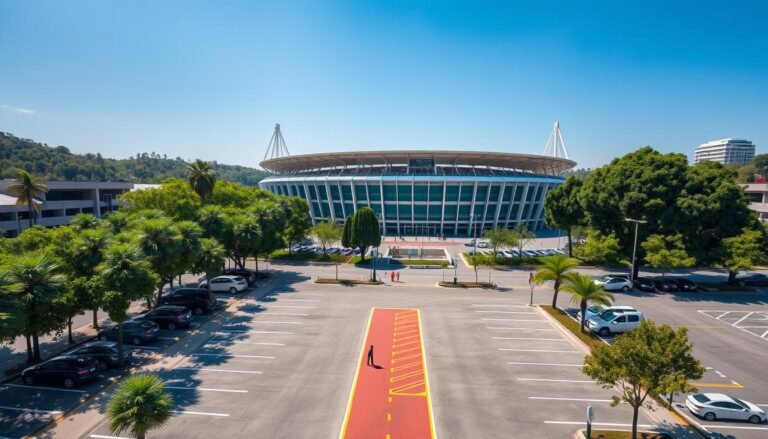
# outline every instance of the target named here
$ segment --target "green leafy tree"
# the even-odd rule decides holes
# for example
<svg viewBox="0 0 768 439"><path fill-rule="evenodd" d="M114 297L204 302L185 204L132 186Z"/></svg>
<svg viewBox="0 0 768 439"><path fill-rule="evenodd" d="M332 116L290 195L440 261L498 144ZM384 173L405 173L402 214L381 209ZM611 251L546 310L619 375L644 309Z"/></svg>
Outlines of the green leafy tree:
<svg viewBox="0 0 768 439"><path fill-rule="evenodd" d="M43 194L47 193L48 189L43 179L32 174L22 169L18 169L16 175L15 181L7 188L7 192L11 195L17 197L16 206L27 206L29 218L29 226L32 227L36 221L36 216L40 213L40 209L39 205L35 203L34 198L41 198Z"/></svg>
<svg viewBox="0 0 768 439"><path fill-rule="evenodd" d="M662 270L662 278L664 278L665 272L681 268L690 267L695 264L695 259L687 254L681 233L670 236L652 235L646 241L641 244L646 253L645 258L646 262L651 266Z"/></svg>
<svg viewBox="0 0 768 439"><path fill-rule="evenodd" d="M216 239L217 241L222 242L226 224L225 215L224 211L220 206L208 204L200 209L198 219L198 224L202 227L203 233L202 237Z"/></svg>
<svg viewBox="0 0 768 439"><path fill-rule="evenodd" d="M0 261L0 343L10 343L17 337L23 334L24 328L24 317L20 295L16 294L15 288L11 283L9 276L2 261Z"/></svg>
<svg viewBox="0 0 768 439"><path fill-rule="evenodd" d="M479 253L472 254L466 253L466 263L472 267L475 275L475 282L478 282L478 267L482 265L483 259L483 255Z"/></svg>
<svg viewBox="0 0 768 439"><path fill-rule="evenodd" d="M518 259L522 259L524 246L534 238L535 238L535 234L529 230L526 223L520 222L514 230L513 237L517 243L518 249Z"/></svg>
<svg viewBox="0 0 768 439"><path fill-rule="evenodd" d="M326 250L330 243L340 240L342 235L342 229L333 219L327 219L316 224L311 230L312 236L321 244L324 256L326 254Z"/></svg>
<svg viewBox="0 0 768 439"><path fill-rule="evenodd" d="M180 286L182 282L181 278L183 274L192 269L199 254L201 246L202 228L197 224L191 221L179 221L175 225L180 235L180 242L179 240L180 249L179 256L176 261L175 273L178 275Z"/></svg>
<svg viewBox="0 0 768 439"><path fill-rule="evenodd" d="M107 230L100 228L96 229L86 229L66 240L57 239L56 242L61 242L65 244L55 251L65 269L69 274L72 283L71 288L77 302L85 309L92 310L92 324L94 328L98 328L98 310L100 306L101 294L101 287L98 283L93 281L96 269L103 259L103 253L110 242L111 237ZM57 231L64 232L66 228L58 228Z"/></svg>
<svg viewBox="0 0 768 439"><path fill-rule="evenodd" d="M483 236L490 242L493 253L492 257L494 262L498 262L498 250L501 248L516 246L517 242L515 232L506 228L500 227L494 227L496 228L484 230Z"/></svg>
<svg viewBox="0 0 768 439"><path fill-rule="evenodd" d="M378 247L381 243L381 234L380 225L375 213L370 207L364 207L357 210L353 217L353 224L351 236L351 242L355 243L361 252L361 261L365 261L365 254L370 246Z"/></svg>
<svg viewBox="0 0 768 439"><path fill-rule="evenodd" d="M28 348L28 361L33 362L42 361L39 343L39 335L45 334L61 328L63 322L59 318L55 305L55 298L66 282L66 278L58 272L59 268L51 257L44 253L40 252L33 254L23 254L10 259L7 263L6 270L8 282L12 285L12 289L19 297L24 324L23 334L31 338L31 352Z"/></svg>
<svg viewBox="0 0 768 439"><path fill-rule="evenodd" d="M596 284L591 277L574 272L570 272L565 277L565 282L562 289L572 295L572 302L579 305L581 312L581 319L580 323L581 331L585 333L586 310L589 303L608 306L612 305L613 295L604 290L602 286Z"/></svg>
<svg viewBox="0 0 768 439"><path fill-rule="evenodd" d="M211 291L210 280L211 275L220 272L226 260L226 251L214 238L203 238L200 242L200 248L194 264L194 271L198 273L205 273L206 282L206 286L209 292Z"/></svg>
<svg viewBox="0 0 768 439"><path fill-rule="evenodd" d="M171 395L165 390L163 381L153 374L139 374L125 379L111 396L107 406L107 415L110 433L119 434L124 431L129 431L138 439L145 439L147 434L150 430L158 428L166 424L171 416L173 404Z"/></svg>
<svg viewBox="0 0 768 439"><path fill-rule="evenodd" d="M216 173L211 163L198 159L186 166L188 183L193 191L197 193L203 203L205 203L208 197L213 193L216 182Z"/></svg>
<svg viewBox="0 0 768 439"><path fill-rule="evenodd" d="M572 233L573 228L584 224L586 220L583 207L579 204L578 196L584 181L576 176L569 176L563 184L548 192L544 203L546 223L550 226L558 228L567 231L569 248L568 247L569 257L573 257L572 250L573 246Z"/></svg>
<svg viewBox="0 0 768 439"><path fill-rule="evenodd" d="M283 236L288 248L289 254L291 254L292 248L295 243L305 239L312 225L307 201L299 197L290 197L285 200L284 206L287 211L287 222L283 232Z"/></svg>
<svg viewBox="0 0 768 439"><path fill-rule="evenodd" d="M355 247L354 243L351 241L352 235L352 231L354 226L353 223L353 216L347 216L344 223L342 232L341 237L341 245L346 248L351 248Z"/></svg>
<svg viewBox="0 0 768 439"><path fill-rule="evenodd" d="M97 269L99 280L106 291L101 302L111 321L118 323L118 355L120 363L124 361L123 336L123 323L128 317L127 312L132 302L152 295L157 278L150 263L145 261L139 248L129 244L115 243L106 248L104 259Z"/></svg>
<svg viewBox="0 0 768 439"><path fill-rule="evenodd" d="M578 265L578 260L558 254L551 256L540 258L540 267L534 274L534 279L537 284L541 284L547 281L552 281L554 290L552 305L553 308L556 308L558 295L562 285L570 271L574 267Z"/></svg>
<svg viewBox="0 0 768 439"><path fill-rule="evenodd" d="M739 271L753 269L756 265L766 262L766 247L768 243L765 230L753 229L744 229L740 235L734 237L725 239L724 244L726 251L726 255L724 261L724 265L728 270L729 275L728 284L736 284L736 277Z"/></svg>
<svg viewBox="0 0 768 439"><path fill-rule="evenodd" d="M700 379L703 375L705 369L692 354L692 345L688 339L686 327L674 329L668 324L657 326L651 321L643 321L635 329L617 337L613 344L599 347L586 357L583 372L605 388L619 388L619 396L614 396L611 405L615 406L624 401L633 408L632 437L637 439L637 425L639 409L643 406L648 396L655 398L676 393L692 393L698 390L688 381Z"/></svg>
<svg viewBox="0 0 768 439"><path fill-rule="evenodd" d="M591 229L587 231L587 236L585 242L576 249L576 256L595 265L602 265L614 262L619 258L620 243L614 234L605 235L596 230Z"/></svg>
<svg viewBox="0 0 768 439"><path fill-rule="evenodd" d="M73 217L69 224L74 230L78 231L82 231L86 230L99 228L102 222L92 214L86 213L79 213Z"/></svg>
<svg viewBox="0 0 768 439"><path fill-rule="evenodd" d="M235 263L238 268L244 269L246 263L247 257L256 253L263 236L263 231L260 226L256 217L251 213L241 209L228 208L224 216L225 224L222 243L229 256Z"/></svg>
<svg viewBox="0 0 768 439"><path fill-rule="evenodd" d="M262 201L268 201L275 202L278 200L278 196L264 190L258 188L245 186L237 183L222 180L217 182L215 189L208 199L206 204L213 204L225 207L246 208Z"/></svg>
<svg viewBox="0 0 768 439"><path fill-rule="evenodd" d="M157 276L157 296L155 302L159 304L160 295L166 283L168 283L176 272L177 263L182 257L182 237L180 232L170 219L162 217L160 218L146 219L138 223L138 231L137 241L141 251ZM146 297L152 297L151 293ZM151 306L151 302L147 304Z"/></svg>
<svg viewBox="0 0 768 439"><path fill-rule="evenodd" d="M145 210L159 210L163 212L170 218L177 220L195 220L201 205L201 198L190 187L188 183L180 179L166 179L159 188L150 188L134 191L124 194L121 198L128 203L124 208L127 212L133 213Z"/></svg>
<svg viewBox="0 0 768 439"><path fill-rule="evenodd" d="M282 233L286 226L287 222L287 218L286 211L280 203L269 199L262 199L252 205L249 211L255 218L261 230L261 239L257 242L250 255L254 257L256 270L258 273L258 255L268 255L275 251L284 247L285 243Z"/></svg>

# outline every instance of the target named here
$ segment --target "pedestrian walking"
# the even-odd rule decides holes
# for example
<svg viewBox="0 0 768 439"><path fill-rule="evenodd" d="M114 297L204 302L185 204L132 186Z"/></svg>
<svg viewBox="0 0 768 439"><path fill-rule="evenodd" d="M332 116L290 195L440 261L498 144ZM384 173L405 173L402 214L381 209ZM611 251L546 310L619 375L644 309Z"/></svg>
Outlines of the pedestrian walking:
<svg viewBox="0 0 768 439"><path fill-rule="evenodd" d="M370 366L375 366L374 359L374 345L371 345L367 356L367 365Z"/></svg>
<svg viewBox="0 0 768 439"><path fill-rule="evenodd" d="M397 282L400 282L400 272L397 272L396 279L397 277Z"/></svg>
<svg viewBox="0 0 768 439"><path fill-rule="evenodd" d="M391 275L391 282L394 282L395 280L395 272L392 272Z"/></svg>
<svg viewBox="0 0 768 439"><path fill-rule="evenodd" d="M388 276L388 272L385 271L384 279L386 279Z"/></svg>

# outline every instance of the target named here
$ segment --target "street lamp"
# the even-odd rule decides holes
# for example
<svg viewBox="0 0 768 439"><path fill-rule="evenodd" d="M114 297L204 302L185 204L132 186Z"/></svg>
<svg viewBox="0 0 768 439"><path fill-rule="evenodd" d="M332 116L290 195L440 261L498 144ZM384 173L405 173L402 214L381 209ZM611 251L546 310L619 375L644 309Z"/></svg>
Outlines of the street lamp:
<svg viewBox="0 0 768 439"><path fill-rule="evenodd" d="M632 270L630 274L630 282L633 282L634 280L636 265L636 248L637 244L638 228L639 224L645 224L649 221L645 220L639 220L628 218L624 219L628 222L635 222L635 233L633 249L632 260Z"/></svg>

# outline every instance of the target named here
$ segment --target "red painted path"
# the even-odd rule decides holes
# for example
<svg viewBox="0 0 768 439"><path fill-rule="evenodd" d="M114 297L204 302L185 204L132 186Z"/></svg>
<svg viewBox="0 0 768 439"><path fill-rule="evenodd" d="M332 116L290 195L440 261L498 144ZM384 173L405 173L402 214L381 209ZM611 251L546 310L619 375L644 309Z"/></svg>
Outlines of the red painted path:
<svg viewBox="0 0 768 439"><path fill-rule="evenodd" d="M390 439L418 439L435 437L419 312L415 309L389 309L373 308L371 317L340 436L343 439L373 438ZM366 365L368 350L374 344L374 360L379 369Z"/></svg>

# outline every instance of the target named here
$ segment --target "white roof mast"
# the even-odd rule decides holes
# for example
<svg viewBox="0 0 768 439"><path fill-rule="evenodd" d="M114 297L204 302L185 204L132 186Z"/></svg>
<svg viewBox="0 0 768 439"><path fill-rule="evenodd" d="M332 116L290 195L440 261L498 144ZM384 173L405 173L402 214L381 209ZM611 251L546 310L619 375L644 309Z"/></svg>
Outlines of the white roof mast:
<svg viewBox="0 0 768 439"><path fill-rule="evenodd" d="M552 157L569 159L568 152L560 130L560 125L558 120L553 123L553 130L545 147L543 155Z"/></svg>
<svg viewBox="0 0 768 439"><path fill-rule="evenodd" d="M281 133L280 125L281 124L277 123L273 134L264 157L264 160L278 158L288 156L290 155L286 144Z"/></svg>

